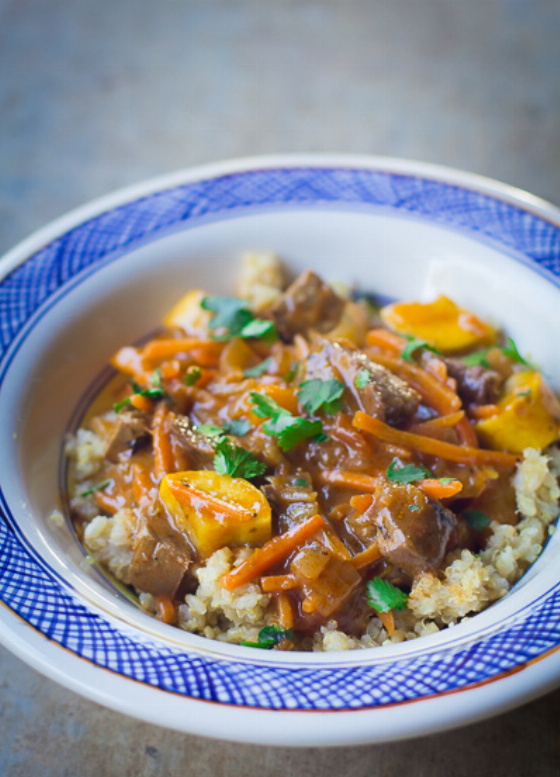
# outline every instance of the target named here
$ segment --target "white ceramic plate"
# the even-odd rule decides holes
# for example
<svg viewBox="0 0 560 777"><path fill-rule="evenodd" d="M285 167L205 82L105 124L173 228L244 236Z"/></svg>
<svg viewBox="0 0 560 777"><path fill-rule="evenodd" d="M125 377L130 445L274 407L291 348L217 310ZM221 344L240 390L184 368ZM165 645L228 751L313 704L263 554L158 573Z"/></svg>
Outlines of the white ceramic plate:
<svg viewBox="0 0 560 777"><path fill-rule="evenodd" d="M61 441L67 429L75 426L88 398L99 387L104 366L115 349L153 330L169 306L191 287L203 287L214 293L231 293L240 255L247 250L273 250L296 270L311 266L323 274L390 297L419 298L443 291L474 311L503 325L522 350L540 364L555 388L560 388L560 365L555 357L560 324L560 212L549 204L498 183L447 169L396 160L355 157L299 156L236 161L183 172L106 197L63 218L25 241L2 260L0 288L0 602L0 639L20 657L50 677L96 701L142 719L192 733L246 742L291 745L348 745L417 736L477 720L534 698L560 683L560 566L557 562L559 540L553 537L538 562L507 597L469 621L431 637L385 648L326 654L273 653L208 641L159 623L136 609L94 569L84 569L83 552L69 526L59 529L47 518L58 498Z"/></svg>

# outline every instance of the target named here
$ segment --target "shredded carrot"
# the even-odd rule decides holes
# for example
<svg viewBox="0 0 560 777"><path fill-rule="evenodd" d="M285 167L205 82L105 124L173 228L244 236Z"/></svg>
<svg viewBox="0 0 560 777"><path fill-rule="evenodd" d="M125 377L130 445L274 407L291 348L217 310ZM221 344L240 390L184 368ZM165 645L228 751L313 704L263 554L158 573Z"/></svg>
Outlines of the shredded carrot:
<svg viewBox="0 0 560 777"><path fill-rule="evenodd" d="M352 565L359 570L379 560L382 556L382 555L379 549L377 541L374 542L363 551L355 555L351 560Z"/></svg>
<svg viewBox="0 0 560 777"><path fill-rule="evenodd" d="M287 557L291 552L321 529L325 529L326 525L321 515L317 514L306 521L283 534L273 538L263 546L255 550L251 556L222 578L222 586L228 590L232 590L252 580Z"/></svg>
<svg viewBox="0 0 560 777"><path fill-rule="evenodd" d="M203 352L206 352L211 363L201 365L204 366L215 366L223 347L222 343L212 340L204 341L197 338L182 338L178 339L155 339L148 342L142 350L142 364L145 369L149 369L161 362L175 358L183 354L185 355L196 351L197 355ZM197 363L203 364L197 360L196 358Z"/></svg>
<svg viewBox="0 0 560 777"><path fill-rule="evenodd" d="M447 385L418 365L388 354L372 352L368 354L372 360L381 364L404 378L412 387L416 389L426 403L442 415L461 410L461 401L457 394Z"/></svg>
<svg viewBox="0 0 560 777"><path fill-rule="evenodd" d="M177 618L177 609L171 597L162 595L154 597L159 619L163 622L171 625L175 623Z"/></svg>
<svg viewBox="0 0 560 777"><path fill-rule="evenodd" d="M276 596L276 601L279 625L285 630L294 628L294 611L289 595L282 593Z"/></svg>
<svg viewBox="0 0 560 777"><path fill-rule="evenodd" d="M460 410L453 413L442 415L426 421L411 425L408 430L414 433L427 436L440 436L442 432L456 426L464 416L464 411Z"/></svg>
<svg viewBox="0 0 560 777"><path fill-rule="evenodd" d="M494 404L487 404L483 405L473 406L469 408L470 415L476 420L481 420L492 417L499 414L501 411L500 407Z"/></svg>
<svg viewBox="0 0 560 777"><path fill-rule="evenodd" d="M130 404L138 410L146 412L150 412L153 408L153 400L146 396L142 394L132 394L130 397Z"/></svg>
<svg viewBox="0 0 560 777"><path fill-rule="evenodd" d="M354 488L367 491L375 491L378 482L378 478L366 474L340 470L326 470L319 473L319 478L324 484L350 488Z"/></svg>
<svg viewBox="0 0 560 777"><path fill-rule="evenodd" d="M391 351L391 352L399 354L401 353L406 344L406 340L398 335L391 332L385 329L380 328L376 328L369 331L366 337L366 341L369 346Z"/></svg>
<svg viewBox="0 0 560 777"><path fill-rule="evenodd" d="M425 494L427 496L432 499L440 499L449 498L455 496L461 492L463 488L463 484L458 480L451 480L451 482L442 483L440 480L427 478L418 481L416 484Z"/></svg>
<svg viewBox="0 0 560 777"><path fill-rule="evenodd" d="M203 506L217 515L223 516L227 516L237 523L249 521L253 519L254 515L253 511L244 507L237 503L230 502L220 498L210 493L197 488L178 479L170 478L166 478L166 482L170 492L180 503L186 504L195 509L200 511Z"/></svg>
<svg viewBox="0 0 560 777"><path fill-rule="evenodd" d="M267 593L289 590L297 587L297 582L294 576L290 574L286 574L284 575L271 575L262 577L260 583L262 590Z"/></svg>
<svg viewBox="0 0 560 777"><path fill-rule="evenodd" d="M475 431L469 419L465 416L457 423L456 427L457 433L462 444L474 447L478 447L478 439Z"/></svg>
<svg viewBox="0 0 560 777"><path fill-rule="evenodd" d="M390 636L394 635L396 628L395 629L394 615L392 610L388 612L377 612L377 616L381 621L384 627Z"/></svg>
<svg viewBox="0 0 560 777"><path fill-rule="evenodd" d="M354 417L353 422L356 428L369 433L386 442L452 461L473 464L489 464L504 469L514 469L518 459L516 455L503 452L477 448L464 445L456 445L431 438L396 429L358 410Z"/></svg>
<svg viewBox="0 0 560 777"><path fill-rule="evenodd" d="M356 511L361 514L367 511L373 502L373 498L372 494L361 494L359 495L355 495L350 498L350 506L356 510Z"/></svg>
<svg viewBox="0 0 560 777"><path fill-rule="evenodd" d="M161 477L166 474L176 471L176 465L169 433L166 428L166 421L169 411L164 403L160 402L154 414L152 422L152 427L153 447L155 458L155 467L157 475Z"/></svg>

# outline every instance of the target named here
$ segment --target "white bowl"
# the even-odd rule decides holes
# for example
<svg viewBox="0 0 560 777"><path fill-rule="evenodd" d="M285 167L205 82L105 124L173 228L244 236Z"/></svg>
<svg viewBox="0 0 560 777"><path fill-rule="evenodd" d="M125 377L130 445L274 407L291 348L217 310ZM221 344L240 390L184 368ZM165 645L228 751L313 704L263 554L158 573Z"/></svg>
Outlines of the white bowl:
<svg viewBox="0 0 560 777"><path fill-rule="evenodd" d="M554 535L538 562L503 600L468 621L431 637L388 647L336 653L308 654L268 652L206 640L159 623L137 609L99 573L83 564L84 553L69 525L60 529L49 520L63 478L61 448L65 432L77 424L85 405L105 378L107 358L121 345L135 341L156 327L165 311L190 287L203 287L214 293L231 293L240 255L247 250L273 250L294 269L316 268L320 273L390 297L419 298L441 292L503 327L545 372L551 384L560 390L560 364L555 357L560 324L560 210L531 196L487 179L438 167L396 160L341 156L296 156L236 161L179 173L109 196L66 216L25 241L2 260L0 290L0 510L0 639L21 658L59 682L105 705L155 723L193 733L244 742L291 745L348 745L417 736L474 721L524 702L560 684L560 567L557 562L559 540Z"/></svg>

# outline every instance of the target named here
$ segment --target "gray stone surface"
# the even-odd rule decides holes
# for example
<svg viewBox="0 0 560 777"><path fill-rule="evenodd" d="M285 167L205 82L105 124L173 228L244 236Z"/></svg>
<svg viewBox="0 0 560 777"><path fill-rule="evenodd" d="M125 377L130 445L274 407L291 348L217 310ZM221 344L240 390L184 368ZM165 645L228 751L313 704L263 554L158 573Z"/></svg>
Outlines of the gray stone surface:
<svg viewBox="0 0 560 777"><path fill-rule="evenodd" d="M383 154L440 163L495 177L560 204L560 3L543 0L282 0L267 2L239 0L0 0L0 250L5 250L42 224L91 198L136 181L186 166L238 156L291 151L330 151ZM0 776L182 775L251 777L323 774L424 777L559 775L560 771L558 732L560 693L556 692L521 709L465 729L407 743L330 751L259 748L204 740L159 729L108 711L47 681L4 651L0 651Z"/></svg>

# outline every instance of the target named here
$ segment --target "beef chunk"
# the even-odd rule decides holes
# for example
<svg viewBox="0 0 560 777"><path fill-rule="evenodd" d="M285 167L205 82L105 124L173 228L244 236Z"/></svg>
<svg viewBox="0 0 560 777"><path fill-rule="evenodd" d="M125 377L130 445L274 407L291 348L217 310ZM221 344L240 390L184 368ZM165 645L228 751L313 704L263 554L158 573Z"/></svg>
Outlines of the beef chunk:
<svg viewBox="0 0 560 777"><path fill-rule="evenodd" d="M412 580L424 571L437 570L441 565L447 553L456 542L456 519L454 514L437 502L432 502L414 484L401 484L382 479L377 487L373 504L366 512L349 522L349 527L362 542L367 545L377 539L381 553L389 562L400 570Z"/></svg>
<svg viewBox="0 0 560 777"><path fill-rule="evenodd" d="M167 596L174 597L188 570L194 553L185 535L175 527L163 512L143 515L134 543L132 560L129 569L129 582L139 590L157 596Z"/></svg>
<svg viewBox="0 0 560 777"><path fill-rule="evenodd" d="M137 448L140 445L149 440L149 432L145 414L134 410L123 411L118 416L116 423L108 442L105 454L105 458L112 462L117 462L120 454L128 450Z"/></svg>
<svg viewBox="0 0 560 777"><path fill-rule="evenodd" d="M187 454L193 468L206 469L212 469L215 450L210 438L199 432L195 428L192 422L187 416L177 415L173 415L171 419L171 427L173 432L182 448Z"/></svg>
<svg viewBox="0 0 560 777"><path fill-rule="evenodd" d="M497 371L478 365L469 366L459 359L447 358L443 360L447 367L448 375L457 381L457 393L465 404L493 404L498 400L503 382L503 378Z"/></svg>
<svg viewBox="0 0 560 777"><path fill-rule="evenodd" d="M310 271L305 271L278 297L269 309L268 313L274 322L281 337L286 341L291 341L296 334L304 334L312 330L324 333L329 331L337 325L343 312L345 302L320 277Z"/></svg>
<svg viewBox="0 0 560 777"><path fill-rule="evenodd" d="M392 425L397 426L407 421L415 412L420 402L420 395L404 381L385 367L369 360L366 355L357 350L352 350L338 343L316 338L316 348L310 356L306 366L306 379L317 378L325 379L336 378L346 385L345 400L348 404L350 412L361 410ZM360 379L366 377L365 383Z"/></svg>

